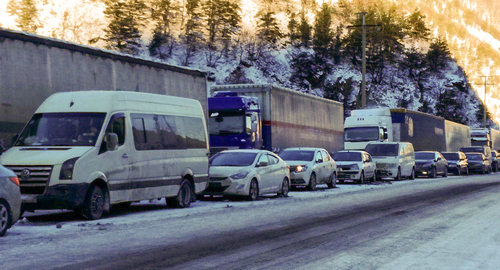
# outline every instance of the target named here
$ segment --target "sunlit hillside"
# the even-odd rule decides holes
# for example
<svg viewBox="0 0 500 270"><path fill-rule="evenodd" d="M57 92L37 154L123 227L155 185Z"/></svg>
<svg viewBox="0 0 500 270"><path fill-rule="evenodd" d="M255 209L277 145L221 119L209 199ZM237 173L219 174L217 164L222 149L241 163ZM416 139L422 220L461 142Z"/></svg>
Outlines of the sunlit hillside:
<svg viewBox="0 0 500 270"><path fill-rule="evenodd" d="M500 15L500 1L496 0L233 0L240 3L242 22L240 33L252 35L255 31L258 22L257 15L259 11L266 10L274 12L279 26L282 32L286 33L290 12L304 11L308 21L312 24L315 20L315 15L322 3L329 3L336 7L343 2L348 2L357 6L382 6L386 7L395 6L401 12L409 14L418 9L426 16L427 25L431 28L432 37L442 36L446 39L453 57L459 65L458 70L463 69L467 75L470 86L475 89L480 99L484 100L485 80L487 84L487 105L494 119L500 120L500 93L498 86L500 79L496 79L495 75L500 75L500 23L497 19ZM52 37L83 44L89 44L89 40L104 37L104 30L109 22L103 13L106 7L102 0L33 0L39 13L37 34ZM16 24L16 16L11 13L7 7L9 2L18 0L0 0L0 27L19 30ZM142 30L143 45L147 45L151 39L153 26L146 22ZM210 70L221 80L236 66L228 63L228 67L219 68ZM275 77L281 82L291 75L290 67L286 68L283 64L284 69L276 71ZM285 50L275 61L285 63L291 59ZM183 30L180 26L171 28L178 35ZM104 47L105 43L101 40L92 46ZM337 76L342 76L342 66L335 71ZM333 27L345 23L336 19ZM195 63L193 67L204 68L203 64ZM178 64L175 59L165 60L173 64ZM359 81L359 77L354 76L355 86ZM386 103L386 105L397 104L395 101ZM424 50L429 44L422 44ZM252 76L249 68L247 76ZM414 106L421 105L418 101ZM391 97L382 96L390 100ZM414 42L407 39L408 43Z"/></svg>

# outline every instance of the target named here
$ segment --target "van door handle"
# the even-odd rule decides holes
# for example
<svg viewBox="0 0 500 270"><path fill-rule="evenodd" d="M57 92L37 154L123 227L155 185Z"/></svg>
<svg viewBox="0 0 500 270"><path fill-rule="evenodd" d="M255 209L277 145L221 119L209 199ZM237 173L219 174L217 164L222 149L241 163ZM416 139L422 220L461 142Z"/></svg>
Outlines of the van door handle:
<svg viewBox="0 0 500 270"><path fill-rule="evenodd" d="M122 156L122 158L129 158L128 154L124 153Z"/></svg>

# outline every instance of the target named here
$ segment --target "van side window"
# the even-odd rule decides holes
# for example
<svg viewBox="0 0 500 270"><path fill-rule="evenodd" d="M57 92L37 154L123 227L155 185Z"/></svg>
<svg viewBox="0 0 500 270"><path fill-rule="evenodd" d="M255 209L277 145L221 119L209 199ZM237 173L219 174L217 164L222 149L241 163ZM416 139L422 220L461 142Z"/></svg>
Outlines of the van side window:
<svg viewBox="0 0 500 270"><path fill-rule="evenodd" d="M106 134L113 133L117 134L118 138L118 145L120 146L124 144L125 140L125 117L124 113L118 113L111 116L110 121L106 129ZM103 153L107 151L107 147L104 139L99 150L99 154Z"/></svg>

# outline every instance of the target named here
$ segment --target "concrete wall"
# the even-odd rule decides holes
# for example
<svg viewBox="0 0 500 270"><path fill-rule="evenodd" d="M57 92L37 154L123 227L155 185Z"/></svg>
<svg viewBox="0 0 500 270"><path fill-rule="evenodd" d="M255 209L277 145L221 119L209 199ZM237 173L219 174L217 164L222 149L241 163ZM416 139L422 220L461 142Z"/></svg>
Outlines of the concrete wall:
<svg viewBox="0 0 500 270"><path fill-rule="evenodd" d="M35 110L47 97L56 92L67 91L92 90L119 90L157 93L196 99L200 101L206 113L207 111L207 88L206 73L201 71L168 65L85 46L0 28L0 138L8 148L11 144L12 136L20 132Z"/></svg>

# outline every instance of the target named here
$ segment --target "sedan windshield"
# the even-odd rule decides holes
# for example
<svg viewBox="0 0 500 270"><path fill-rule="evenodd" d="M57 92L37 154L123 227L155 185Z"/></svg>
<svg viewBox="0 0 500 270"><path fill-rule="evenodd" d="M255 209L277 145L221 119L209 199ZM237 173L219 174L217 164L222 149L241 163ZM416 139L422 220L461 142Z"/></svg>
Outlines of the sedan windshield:
<svg viewBox="0 0 500 270"><path fill-rule="evenodd" d="M360 161L362 160L362 156L361 153L357 152L338 152L334 154L333 159L336 161Z"/></svg>
<svg viewBox="0 0 500 270"><path fill-rule="evenodd" d="M314 156L314 151L306 151L290 150L286 150L282 152L279 155L283 160L288 161L312 161Z"/></svg>
<svg viewBox="0 0 500 270"><path fill-rule="evenodd" d="M232 152L227 152L229 153L220 153L213 157L211 161L211 166L249 166L253 164L257 154L257 153Z"/></svg>
<svg viewBox="0 0 500 270"><path fill-rule="evenodd" d="M357 127L355 128L346 128L344 132L345 140L346 141L355 142L360 141L358 142L365 141L377 141L379 138L379 128L377 127Z"/></svg>
<svg viewBox="0 0 500 270"><path fill-rule="evenodd" d="M459 154L457 153L442 153L443 156L448 160L460 160Z"/></svg>
<svg viewBox="0 0 500 270"><path fill-rule="evenodd" d="M368 144L366 147L365 151L369 153L372 157L377 156L397 156L398 154L398 144Z"/></svg>
<svg viewBox="0 0 500 270"><path fill-rule="evenodd" d="M35 114L19 137L15 145L18 146L94 146L104 121L106 113L43 113L39 114Z"/></svg>
<svg viewBox="0 0 500 270"><path fill-rule="evenodd" d="M422 152L415 152L415 159L424 160L433 160L435 158L435 154L434 153Z"/></svg>

